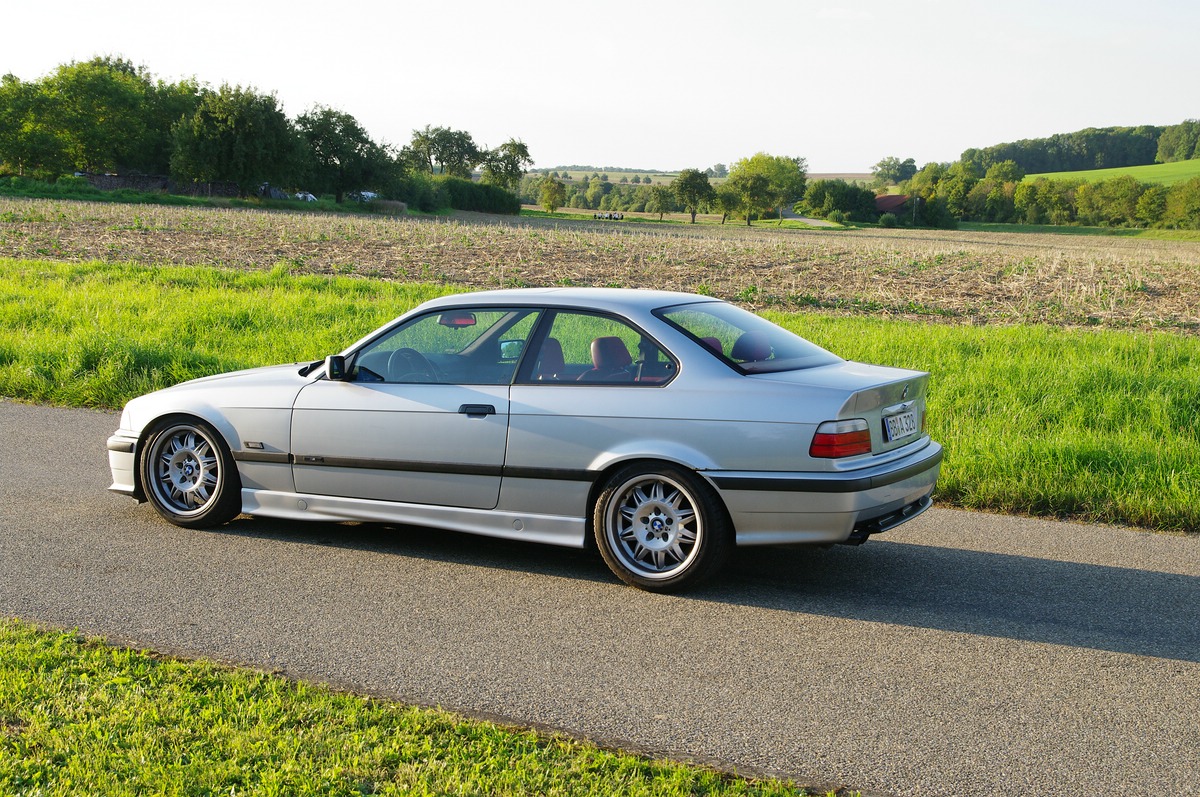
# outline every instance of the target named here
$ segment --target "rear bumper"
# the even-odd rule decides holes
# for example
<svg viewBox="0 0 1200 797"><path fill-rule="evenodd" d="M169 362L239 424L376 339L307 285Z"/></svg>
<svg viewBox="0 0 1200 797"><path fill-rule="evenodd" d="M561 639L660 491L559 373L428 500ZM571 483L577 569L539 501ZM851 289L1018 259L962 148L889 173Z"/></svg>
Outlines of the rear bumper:
<svg viewBox="0 0 1200 797"><path fill-rule="evenodd" d="M894 528L924 512L931 504L930 497L939 475L943 452L939 444L931 441L927 446L907 456L884 465L842 473L706 473L718 489L733 520L738 545L863 542L867 536Z"/></svg>

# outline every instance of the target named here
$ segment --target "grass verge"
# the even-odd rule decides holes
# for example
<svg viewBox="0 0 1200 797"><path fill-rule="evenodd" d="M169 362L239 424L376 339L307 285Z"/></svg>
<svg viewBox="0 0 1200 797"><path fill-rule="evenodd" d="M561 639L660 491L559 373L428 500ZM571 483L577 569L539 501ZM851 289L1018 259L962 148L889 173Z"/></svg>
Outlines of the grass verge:
<svg viewBox="0 0 1200 797"><path fill-rule="evenodd" d="M1193 532L1200 530L1200 441L1200 338L1175 334L1035 326L987 327L933 325L868 316L836 317L816 314L773 312L764 315L847 358L926 370L933 374L928 430L948 449L937 499L959 506ZM450 286L291 274L286 264L264 273L196 267L148 267L120 264L0 260L0 395L45 403L116 408L133 396L189 378L264 364L321 359L425 299L456 290Z"/></svg>
<svg viewBox="0 0 1200 797"><path fill-rule="evenodd" d="M0 620L0 793L11 795L356 795L360 794L595 795L805 795L789 781L744 779L707 769L601 749L589 743L463 719L451 714L352 695L256 671L226 667L203 661L189 662L116 647L72 633L40 630L22 622Z"/></svg>
<svg viewBox="0 0 1200 797"><path fill-rule="evenodd" d="M1165 229L1079 226L1069 225L1047 225L979 222L959 222L957 229L965 231L971 231L995 233L1019 233L1073 236L1092 236L1192 242L1200 241L1200 231Z"/></svg>

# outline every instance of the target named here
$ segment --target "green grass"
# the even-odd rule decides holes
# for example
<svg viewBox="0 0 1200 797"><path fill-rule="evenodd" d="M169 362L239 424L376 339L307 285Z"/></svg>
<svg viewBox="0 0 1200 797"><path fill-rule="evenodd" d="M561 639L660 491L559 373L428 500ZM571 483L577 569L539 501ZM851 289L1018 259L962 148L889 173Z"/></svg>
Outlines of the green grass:
<svg viewBox="0 0 1200 797"><path fill-rule="evenodd" d="M797 795L805 792L786 781L744 779L705 769L611 751L564 738L466 720L452 714L357 696L256 671L225 667L204 661L188 662L108 645L70 633L39 630L22 622L0 620L0 793L7 795L339 795L379 794L550 795Z"/></svg>
<svg viewBox="0 0 1200 797"><path fill-rule="evenodd" d="M848 358L930 371L931 375L928 428L947 451L936 498L943 502L970 508L1136 525L1170 531L1200 532L1200 436L1200 338L1169 333L1074 329L1035 326L967 327L892 321L869 317L837 318L766 312L767 317Z"/></svg>
<svg viewBox="0 0 1200 797"><path fill-rule="evenodd" d="M202 268L148 267L93 263L70 264L0 259L0 394L37 402L90 407L118 407L135 395L186 379L270 363L315 360L340 350L368 332L420 302L452 290L443 286L378 282L361 279L293 276L283 262L267 273Z"/></svg>
<svg viewBox="0 0 1200 797"><path fill-rule="evenodd" d="M1139 525L1162 530L1200 531L1200 378L1200 338L1178 334L1037 326L987 327L926 324L866 316L846 317L799 313L767 313L769 317L845 357L932 372L929 430L948 450L937 498L966 507ZM0 395L45 403L116 408L133 396L189 378L263 364L321 359L423 300L456 290L449 286L292 275L284 263L269 272L111 264L0 260Z"/></svg>
<svg viewBox="0 0 1200 797"><path fill-rule="evenodd" d="M1011 233L1025 233L1082 236L1099 236L1196 242L1200 240L1200 231L1192 230L1119 228L1115 227L1095 227L1068 225L1045 225L959 221L957 229L965 231Z"/></svg>
<svg viewBox="0 0 1200 797"><path fill-rule="evenodd" d="M1131 176L1141 182L1170 185L1188 180L1200 175L1200 158L1163 164L1066 172L1058 172L1026 175L1025 180L1031 180L1042 177L1054 180L1089 181L1099 181L1125 176Z"/></svg>

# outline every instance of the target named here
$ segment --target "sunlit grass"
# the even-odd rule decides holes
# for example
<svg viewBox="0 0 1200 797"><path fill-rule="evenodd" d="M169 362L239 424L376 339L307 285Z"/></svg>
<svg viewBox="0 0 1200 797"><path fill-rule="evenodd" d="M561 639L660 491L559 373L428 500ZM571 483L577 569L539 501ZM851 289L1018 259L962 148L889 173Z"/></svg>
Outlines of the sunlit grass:
<svg viewBox="0 0 1200 797"><path fill-rule="evenodd" d="M467 720L448 713L357 696L256 671L228 668L204 661L188 662L115 647L71 633L40 631L24 623L0 620L0 793L7 795L322 795L594 795L799 795L805 792L782 780L745 780L706 769L611 751L565 738Z"/></svg>
<svg viewBox="0 0 1200 797"><path fill-rule="evenodd" d="M133 396L190 378L265 364L315 360L336 352L417 303L449 291L446 287L378 282L363 279L291 276L285 264L269 272L244 272L206 268L152 268L107 264L70 264L0 260L0 394L38 402L91 407L118 407Z"/></svg>
<svg viewBox="0 0 1200 797"><path fill-rule="evenodd" d="M948 451L938 487L938 499L964 507L1132 524L1167 530L1200 531L1200 378L1200 339L1173 334L1042 327L953 327L878 319L767 314L776 321L848 358L930 371L929 431Z"/></svg>
<svg viewBox="0 0 1200 797"><path fill-rule="evenodd" d="M1080 180L1091 181L1107 180L1128 175L1141 182L1170 185L1188 180L1200 175L1200 161L1193 159L1175 162L1090 170L1056 172L1026 175L1025 180L1034 180L1041 178L1053 180L1076 181Z"/></svg>

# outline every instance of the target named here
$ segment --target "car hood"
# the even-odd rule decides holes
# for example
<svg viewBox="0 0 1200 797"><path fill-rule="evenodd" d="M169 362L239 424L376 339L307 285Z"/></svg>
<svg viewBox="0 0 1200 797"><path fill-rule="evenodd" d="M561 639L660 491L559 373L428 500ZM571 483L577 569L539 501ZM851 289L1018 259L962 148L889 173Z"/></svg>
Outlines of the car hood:
<svg viewBox="0 0 1200 797"><path fill-rule="evenodd" d="M292 384L307 384L312 377L301 377L298 372L306 363L293 363L293 364L265 366L218 374L189 380L161 390L160 393L226 385L233 386L255 385L267 387L283 383Z"/></svg>

